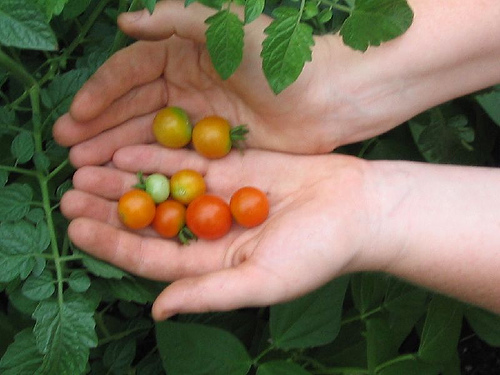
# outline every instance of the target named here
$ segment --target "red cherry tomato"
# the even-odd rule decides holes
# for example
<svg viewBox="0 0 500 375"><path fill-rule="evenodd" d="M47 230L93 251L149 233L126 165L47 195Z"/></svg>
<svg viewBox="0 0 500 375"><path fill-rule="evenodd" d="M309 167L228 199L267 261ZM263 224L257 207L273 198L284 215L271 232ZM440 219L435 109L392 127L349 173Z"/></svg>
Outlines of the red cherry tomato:
<svg viewBox="0 0 500 375"><path fill-rule="evenodd" d="M156 207L155 203L149 194L143 190L137 189L126 192L119 200L118 205L118 212L120 219L125 226L132 229L139 229L147 227L153 220L155 215Z"/></svg>
<svg viewBox="0 0 500 375"><path fill-rule="evenodd" d="M267 197L264 192L254 187L246 186L236 191L232 196L230 202L230 210L236 222L242 226L249 228L257 226L266 220L269 214L269 203Z"/></svg>
<svg viewBox="0 0 500 375"><path fill-rule="evenodd" d="M159 204L156 209L156 213L152 225L156 232L162 236L168 238L172 238L178 235L185 224L186 207L182 203L169 199Z"/></svg>
<svg viewBox="0 0 500 375"><path fill-rule="evenodd" d="M186 213L186 223L188 228L199 238L212 240L222 237L229 232L232 224L232 218L229 206L226 202L219 197L213 195L205 194L192 201L187 208Z"/></svg>

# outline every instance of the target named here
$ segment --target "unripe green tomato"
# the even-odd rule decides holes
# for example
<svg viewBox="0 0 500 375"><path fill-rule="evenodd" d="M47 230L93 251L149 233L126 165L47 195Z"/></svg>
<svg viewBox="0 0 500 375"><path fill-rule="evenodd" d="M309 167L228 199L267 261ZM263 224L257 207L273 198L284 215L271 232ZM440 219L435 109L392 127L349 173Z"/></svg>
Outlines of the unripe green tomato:
<svg viewBox="0 0 500 375"><path fill-rule="evenodd" d="M146 192L150 195L155 203L160 203L164 201L169 197L170 193L170 186L169 179L165 176L159 173L155 173L147 177L145 181L145 188Z"/></svg>

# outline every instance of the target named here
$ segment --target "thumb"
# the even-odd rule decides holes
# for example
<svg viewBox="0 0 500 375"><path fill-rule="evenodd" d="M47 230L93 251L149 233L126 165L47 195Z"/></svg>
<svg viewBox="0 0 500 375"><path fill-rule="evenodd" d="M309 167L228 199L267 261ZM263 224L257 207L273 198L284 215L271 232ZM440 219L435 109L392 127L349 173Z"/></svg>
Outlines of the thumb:
<svg viewBox="0 0 500 375"><path fill-rule="evenodd" d="M235 268L227 269L197 277L182 279L174 282L165 289L157 298L152 309L153 318L158 321L163 320L180 313L198 313L214 311L226 311L246 307L264 306L282 300L281 292L286 289L278 287L282 284L271 283L269 275L262 274L260 270L245 263Z"/></svg>
<svg viewBox="0 0 500 375"><path fill-rule="evenodd" d="M118 18L118 25L123 32L136 39L143 40L158 40L165 39L175 34L180 37L193 40L202 43L205 41L206 19L215 13L215 11L198 3L194 3L185 8L183 2L176 0L170 0L168 1L161 1L157 3L152 14L146 9L139 11L122 13Z"/></svg>

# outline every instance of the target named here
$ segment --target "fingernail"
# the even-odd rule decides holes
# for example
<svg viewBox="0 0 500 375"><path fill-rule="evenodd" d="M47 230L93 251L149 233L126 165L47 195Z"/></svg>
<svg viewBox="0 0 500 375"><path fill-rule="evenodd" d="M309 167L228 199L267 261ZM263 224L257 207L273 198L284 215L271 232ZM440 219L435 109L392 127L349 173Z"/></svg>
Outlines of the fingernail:
<svg viewBox="0 0 500 375"><path fill-rule="evenodd" d="M144 11L136 11L134 12L129 12L123 13L119 16L121 17L123 21L128 22L135 22L141 19L144 13Z"/></svg>

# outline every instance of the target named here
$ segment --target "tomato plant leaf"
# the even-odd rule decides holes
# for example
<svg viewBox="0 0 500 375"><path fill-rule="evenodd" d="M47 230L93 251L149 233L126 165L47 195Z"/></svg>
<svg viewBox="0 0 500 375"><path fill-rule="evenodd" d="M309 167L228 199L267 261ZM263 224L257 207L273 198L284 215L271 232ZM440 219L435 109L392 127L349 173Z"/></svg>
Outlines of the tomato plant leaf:
<svg viewBox="0 0 500 375"><path fill-rule="evenodd" d="M0 225L0 268L3 272L0 272L0 282L8 282L19 276L25 279L33 269L36 263L35 259L41 252L45 250L45 244L40 244L36 230L34 226L24 221L20 221L15 223L4 223Z"/></svg>
<svg viewBox="0 0 500 375"><path fill-rule="evenodd" d="M491 346L500 347L500 315L492 314L494 313L472 306L465 309L464 314L469 324L473 330L480 338Z"/></svg>
<svg viewBox="0 0 500 375"><path fill-rule="evenodd" d="M95 287L102 289L105 294L120 300L139 303L150 303L154 301L160 290L159 283L135 277L127 277L120 280L114 279L105 279L95 280L93 283Z"/></svg>
<svg viewBox="0 0 500 375"><path fill-rule="evenodd" d="M214 67L223 80L229 78L240 65L243 55L244 33L243 28L243 24L239 19L237 15L227 10L222 10L207 19L206 22L209 25L206 31L206 45Z"/></svg>
<svg viewBox="0 0 500 375"><path fill-rule="evenodd" d="M449 113L448 108L436 107L417 116L409 121L410 129L417 145L421 153L426 161L434 163L443 163L472 164L476 157L476 153L471 144L475 137L475 131L469 124L467 117L462 114Z"/></svg>
<svg viewBox="0 0 500 375"><path fill-rule="evenodd" d="M488 92L483 93L475 95L475 99L489 116L493 121L496 125L500 126L500 85L497 85Z"/></svg>
<svg viewBox="0 0 500 375"><path fill-rule="evenodd" d="M326 344L334 340L340 329L340 321L343 303L348 282L348 277L341 277L310 293L298 299L287 303L271 306L270 311L270 328L271 336L275 346L283 349L302 348L314 347Z"/></svg>
<svg viewBox="0 0 500 375"><path fill-rule="evenodd" d="M340 34L343 38L344 43L354 49L364 51L370 46L377 46L386 41L396 38L405 32L409 27L413 20L413 12L406 0L356 0L353 11L345 21L340 30Z"/></svg>
<svg viewBox="0 0 500 375"><path fill-rule="evenodd" d="M91 75L91 71L88 69L76 69L66 73L56 76L51 82L46 89L43 89L41 93L42 102L46 108L51 109L52 118L55 120L68 111L70 105L73 97L83 84Z"/></svg>
<svg viewBox="0 0 500 375"><path fill-rule="evenodd" d="M46 19L51 20L54 15L60 15L63 10L68 0L35 0L35 2L39 5L41 9L45 10Z"/></svg>
<svg viewBox="0 0 500 375"><path fill-rule="evenodd" d="M33 331L35 336L38 349L44 356L40 372L51 374L82 374L85 370L91 348L97 346L97 336L95 332L95 322L93 317L97 304L83 295L66 292L62 304L56 299L45 300L40 303L33 314L36 321Z"/></svg>
<svg viewBox="0 0 500 375"><path fill-rule="evenodd" d="M35 301L40 301L49 298L54 293L55 289L55 280L52 273L48 270L44 270L39 276L33 275L33 274L27 278L22 287L22 293L28 298Z"/></svg>
<svg viewBox="0 0 500 375"><path fill-rule="evenodd" d="M53 32L37 5L28 0L2 0L0 3L0 44L9 47L15 47L23 49L44 50L48 50L52 51L57 49L57 40Z"/></svg>
<svg viewBox="0 0 500 375"><path fill-rule="evenodd" d="M241 341L230 332L217 328L194 323L182 323L167 321L156 324L157 345L166 370L170 375L215 375L219 374L246 375L251 366L252 361Z"/></svg>
<svg viewBox="0 0 500 375"><path fill-rule="evenodd" d="M108 373L119 374L125 374L130 373L129 369L136 355L137 345L135 339L131 338L125 338L113 342L108 345L104 353L103 360L104 365L109 369Z"/></svg>
<svg viewBox="0 0 500 375"><path fill-rule="evenodd" d="M145 8L148 9L148 10L150 14L153 14L157 1L158 0L141 0L142 3Z"/></svg>
<svg viewBox="0 0 500 375"><path fill-rule="evenodd" d="M2 221L17 221L21 219L29 212L31 200L32 200L33 192L32 188L26 184L13 183L1 188L0 189L0 217Z"/></svg>
<svg viewBox="0 0 500 375"><path fill-rule="evenodd" d="M377 314L365 320L366 328L367 358L368 369L371 374L375 373L375 368L382 363L398 355L398 346L394 339L388 319L380 314Z"/></svg>
<svg viewBox="0 0 500 375"><path fill-rule="evenodd" d="M386 275L375 273L364 272L362 273L357 273L351 277L351 289L354 305L362 315L363 314L374 308L379 307L383 300L387 290L388 279Z"/></svg>
<svg viewBox="0 0 500 375"><path fill-rule="evenodd" d="M43 358L36 346L36 342L31 328L27 328L19 332L15 337L14 342L10 345L0 361L0 372L4 375L29 375L36 374L42 363Z"/></svg>
<svg viewBox="0 0 500 375"><path fill-rule="evenodd" d="M126 272L110 264L98 259L91 256L81 251L75 250L74 253L82 257L82 261L86 269L91 273L97 276L104 278L121 279L128 275Z"/></svg>
<svg viewBox="0 0 500 375"><path fill-rule="evenodd" d="M91 2L91 0L69 0L63 10L63 16L65 20L71 20L77 17L83 13L89 6Z"/></svg>
<svg viewBox="0 0 500 375"><path fill-rule="evenodd" d="M86 270L74 270L70 275L69 279L68 280L68 284L71 289L76 292L84 292L88 290L91 284L91 280L90 279L85 271Z"/></svg>
<svg viewBox="0 0 500 375"><path fill-rule="evenodd" d="M430 303L425 321L418 353L419 358L428 363L444 363L452 359L452 355L456 352L462 326L463 314L463 307L461 303L440 295L435 295Z"/></svg>
<svg viewBox="0 0 500 375"><path fill-rule="evenodd" d="M297 364L292 362L281 360L275 360L277 361L272 361L264 363L258 367L256 375L311 375L311 373L303 368Z"/></svg>
<svg viewBox="0 0 500 375"><path fill-rule="evenodd" d="M314 44L313 35L311 26L300 22L301 13L297 10L292 8L278 8L275 12L276 18L272 22L265 30L267 36L263 42L261 55L263 60L262 67L265 75L274 93L278 94L295 81L301 73L306 62L312 60L312 54L311 49Z"/></svg>
<svg viewBox="0 0 500 375"><path fill-rule="evenodd" d="M28 132L23 131L18 134L14 139L11 145L11 152L15 159L16 157L16 163L23 164L29 161L33 157L35 149L33 136Z"/></svg>
<svg viewBox="0 0 500 375"><path fill-rule="evenodd" d="M264 9L265 5L265 0L245 0L244 21L245 24L249 24L261 15Z"/></svg>
<svg viewBox="0 0 500 375"><path fill-rule="evenodd" d="M374 372L378 375L437 375L441 373L442 365L430 364L423 362L414 356L410 355L404 355L390 360L385 363L380 365Z"/></svg>

